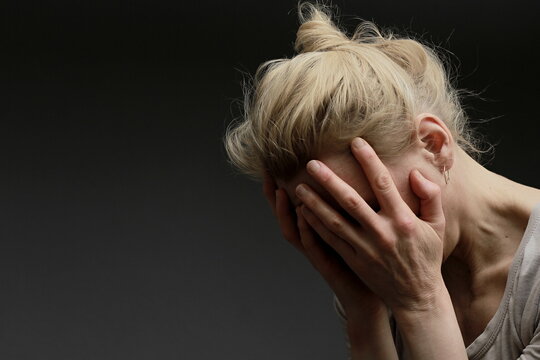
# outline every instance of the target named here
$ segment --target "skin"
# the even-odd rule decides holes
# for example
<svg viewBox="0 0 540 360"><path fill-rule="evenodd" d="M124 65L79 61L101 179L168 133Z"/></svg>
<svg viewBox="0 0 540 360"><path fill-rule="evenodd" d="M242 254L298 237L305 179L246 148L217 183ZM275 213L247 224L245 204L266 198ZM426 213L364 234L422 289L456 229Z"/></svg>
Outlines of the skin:
<svg viewBox="0 0 540 360"><path fill-rule="evenodd" d="M503 294L510 265L523 235L532 209L540 200L540 190L517 183L487 170L471 158L456 145L450 131L434 114L424 113L415 118L417 140L410 149L392 162L382 163L369 144L357 148L358 140L353 141L349 152L323 154L288 181L266 177L264 191L277 218L284 237L306 256L327 282L344 306L353 359L397 359L388 323L387 309L391 310L404 337L405 359L467 359L465 349L484 329L497 310ZM450 182L444 180L443 169L449 169Z"/></svg>

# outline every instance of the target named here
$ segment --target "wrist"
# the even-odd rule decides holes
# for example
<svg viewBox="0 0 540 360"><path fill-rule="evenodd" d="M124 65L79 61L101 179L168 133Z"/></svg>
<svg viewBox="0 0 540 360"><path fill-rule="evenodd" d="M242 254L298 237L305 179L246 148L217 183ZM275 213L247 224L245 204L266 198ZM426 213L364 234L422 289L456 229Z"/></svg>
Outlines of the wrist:
<svg viewBox="0 0 540 360"><path fill-rule="evenodd" d="M430 297L428 302L424 302L412 308L400 308L392 309L393 315L395 319L401 335L405 354L407 358L416 359L429 359L438 358L467 360L466 350L460 328L455 313L451 299L446 287L442 287Z"/></svg>
<svg viewBox="0 0 540 360"><path fill-rule="evenodd" d="M420 290L412 290L407 296L400 298L395 297L394 301L389 303L389 307L392 311L393 314L404 312L428 312L438 307L443 299L449 298L449 294L443 279L442 277L439 277L428 282L429 284L422 286Z"/></svg>
<svg viewBox="0 0 540 360"><path fill-rule="evenodd" d="M371 318L379 316L382 313L387 313L387 307L381 299L373 293L371 296L363 296L360 298L346 298L342 301L339 296L335 296L339 304L347 320L358 321L358 322L368 320Z"/></svg>
<svg viewBox="0 0 540 360"><path fill-rule="evenodd" d="M347 332L350 338L365 338L375 334L386 329L389 322L389 316L388 309L382 301L377 302L379 303L372 304L368 307L355 308L354 311L347 312Z"/></svg>
<svg viewBox="0 0 540 360"><path fill-rule="evenodd" d="M408 306L399 306L391 308L392 313L401 330L421 326L427 322L433 320L445 318L451 318L456 317L451 299L447 289L442 280L441 284L417 301L408 303Z"/></svg>
<svg viewBox="0 0 540 360"><path fill-rule="evenodd" d="M397 360L398 358L390 326L389 316L387 307L381 302L373 312L367 312L361 316L352 316L351 320L347 322L347 331L350 348L351 359L357 360L364 359L374 359Z"/></svg>

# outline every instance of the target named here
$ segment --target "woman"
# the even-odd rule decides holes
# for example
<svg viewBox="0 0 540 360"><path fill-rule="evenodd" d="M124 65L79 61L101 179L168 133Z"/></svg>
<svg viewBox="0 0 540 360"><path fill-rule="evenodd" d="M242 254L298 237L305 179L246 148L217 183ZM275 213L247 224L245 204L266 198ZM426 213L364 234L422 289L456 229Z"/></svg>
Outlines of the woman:
<svg viewBox="0 0 540 360"><path fill-rule="evenodd" d="M245 119L229 128L225 140L231 162L247 174L264 179L264 191L278 219L284 237L308 258L334 291L338 310L346 322L352 359L540 359L540 221L540 190L519 184L487 170L475 160L481 153L467 125L457 92L450 84L442 63L434 51L416 41L383 34L371 23L363 22L350 39L335 26L326 5L299 3L300 26L295 45L298 55L290 59L271 60L260 66L256 73L253 93L246 92Z"/></svg>

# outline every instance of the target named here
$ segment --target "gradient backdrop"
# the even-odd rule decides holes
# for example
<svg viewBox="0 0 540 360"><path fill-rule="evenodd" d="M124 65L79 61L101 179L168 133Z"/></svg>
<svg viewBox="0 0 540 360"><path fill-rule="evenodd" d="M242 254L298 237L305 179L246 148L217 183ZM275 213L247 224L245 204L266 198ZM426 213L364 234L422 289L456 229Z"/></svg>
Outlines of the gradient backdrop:
<svg viewBox="0 0 540 360"><path fill-rule="evenodd" d="M116 2L77 1L3 2L0 6L0 127L0 359L260 359L346 359L342 326L333 311L331 293L306 260L281 238L258 184L236 174L226 162L221 141L226 124L239 113L236 103L241 97L242 72L253 73L262 61L294 55L292 46L297 28L296 1L124 1ZM458 86L482 92L487 101L467 100L474 119L498 118L477 126L497 148L495 159L485 166L503 175L532 186L540 187L538 151L539 121L539 1L378 1L334 1L350 34L357 23L355 16L376 21L379 25L407 29L453 52L461 76Z"/></svg>

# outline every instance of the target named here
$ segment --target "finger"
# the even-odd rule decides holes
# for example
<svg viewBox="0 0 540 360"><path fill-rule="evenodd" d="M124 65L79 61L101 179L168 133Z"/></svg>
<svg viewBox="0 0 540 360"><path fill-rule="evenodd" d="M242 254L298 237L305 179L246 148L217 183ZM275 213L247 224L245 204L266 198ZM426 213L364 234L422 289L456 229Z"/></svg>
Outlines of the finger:
<svg viewBox="0 0 540 360"><path fill-rule="evenodd" d="M346 241L338 236L327 228L323 223L306 205L301 205L301 212L303 217L307 222L324 241L330 246L346 261L356 255L356 249L352 246Z"/></svg>
<svg viewBox="0 0 540 360"><path fill-rule="evenodd" d="M296 221L293 216L287 194L283 189L278 189L276 192L276 214L281 231L284 238L300 251L303 252L303 248L300 240L300 236L296 225Z"/></svg>
<svg viewBox="0 0 540 360"><path fill-rule="evenodd" d="M396 186L390 173L386 167L382 162L373 149L365 140L357 137L352 141L351 150L353 154L362 167L381 208L393 214L400 214L412 212L402 198Z"/></svg>
<svg viewBox="0 0 540 360"><path fill-rule="evenodd" d="M301 243L303 247L305 253L309 260L316 269L323 273L325 272L324 266L321 265L328 261L328 255L322 248L319 242L314 231L310 226L306 220L303 214L300 206L296 207L297 220L297 224L299 231Z"/></svg>
<svg viewBox="0 0 540 360"><path fill-rule="evenodd" d="M297 224L300 236L300 239L306 255L314 266L320 270L321 265L330 261L332 261L335 256L331 256L329 252L332 248L324 242L308 222L302 212L302 207L298 206L296 209L297 219Z"/></svg>
<svg viewBox="0 0 540 360"><path fill-rule="evenodd" d="M362 246L362 244L358 243L356 232L357 230L340 214L332 207L328 204L314 191L308 186L304 184L300 184L296 189L296 194L304 205L318 218L325 228L340 238L349 243L351 247L358 246ZM317 232L318 228L314 228Z"/></svg>
<svg viewBox="0 0 540 360"><path fill-rule="evenodd" d="M322 239L318 235L305 218L302 212L301 207L297 207L296 210L298 222L298 227L302 244L304 248L304 253L313 266L318 270L335 292L339 292L341 288L341 284L345 283L356 277L348 268L337 252ZM314 221L317 221L315 217Z"/></svg>
<svg viewBox="0 0 540 360"><path fill-rule="evenodd" d="M410 180L411 188L415 194L420 198L420 218L425 221L431 223L440 223L445 221L441 197L441 191L440 187L423 176L418 169L414 169L410 175Z"/></svg>
<svg viewBox="0 0 540 360"><path fill-rule="evenodd" d="M363 227L373 229L381 225L378 215L368 203L348 184L344 181L322 162L315 160L311 160L307 165L307 169L311 176L322 186L326 189L345 211L361 224Z"/></svg>
<svg viewBox="0 0 540 360"><path fill-rule="evenodd" d="M274 216L278 215L276 213L276 191L277 187L274 180L273 179L268 173L265 173L264 177L263 186L263 192L271 208L274 215Z"/></svg>

